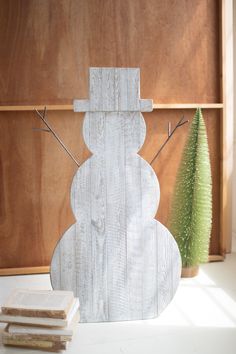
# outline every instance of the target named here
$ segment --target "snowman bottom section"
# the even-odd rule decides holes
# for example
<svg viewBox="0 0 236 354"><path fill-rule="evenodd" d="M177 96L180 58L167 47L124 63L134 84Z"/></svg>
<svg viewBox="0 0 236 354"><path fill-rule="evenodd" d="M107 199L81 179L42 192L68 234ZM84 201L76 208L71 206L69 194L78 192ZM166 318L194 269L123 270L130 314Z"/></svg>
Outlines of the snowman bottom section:
<svg viewBox="0 0 236 354"><path fill-rule="evenodd" d="M171 233L160 222L153 220L141 228L138 232L131 229L121 234L92 233L87 230L86 225L77 223L71 226L65 233L57 245L54 252L51 265L51 280L53 288L57 290L72 290L80 300L80 322L95 322L149 319L159 315L171 301L179 284L181 269L181 262L178 247Z"/></svg>

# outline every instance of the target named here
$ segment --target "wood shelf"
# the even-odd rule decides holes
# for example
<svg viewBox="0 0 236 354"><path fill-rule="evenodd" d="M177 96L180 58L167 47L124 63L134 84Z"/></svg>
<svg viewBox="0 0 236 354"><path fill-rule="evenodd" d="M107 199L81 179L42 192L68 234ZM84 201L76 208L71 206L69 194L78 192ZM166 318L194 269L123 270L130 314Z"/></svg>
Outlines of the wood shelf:
<svg viewBox="0 0 236 354"><path fill-rule="evenodd" d="M153 105L153 109L194 109L198 108L213 109L222 109L223 107L223 103L168 103L162 104L154 103ZM0 106L0 111L34 111L34 109L40 110L44 110L45 105L18 105L14 106ZM46 105L48 111L64 111L73 110L73 105L49 105Z"/></svg>
<svg viewBox="0 0 236 354"><path fill-rule="evenodd" d="M37 274L46 274L50 272L50 267L48 266L34 266L36 267L31 266L33 267L28 267L10 268L0 268L0 276L20 275Z"/></svg>
<svg viewBox="0 0 236 354"><path fill-rule="evenodd" d="M155 104L154 102L153 107L155 109L194 109L198 108L213 109L222 109L223 107L223 103L178 103L173 103L159 104Z"/></svg>
<svg viewBox="0 0 236 354"><path fill-rule="evenodd" d="M46 105L25 105L7 106L0 106L0 111L34 111L35 109L40 110L44 110L45 106L47 107L47 110L56 110L54 111L60 110L64 111L65 110L73 110L73 106L72 104L70 105L48 105L44 104Z"/></svg>

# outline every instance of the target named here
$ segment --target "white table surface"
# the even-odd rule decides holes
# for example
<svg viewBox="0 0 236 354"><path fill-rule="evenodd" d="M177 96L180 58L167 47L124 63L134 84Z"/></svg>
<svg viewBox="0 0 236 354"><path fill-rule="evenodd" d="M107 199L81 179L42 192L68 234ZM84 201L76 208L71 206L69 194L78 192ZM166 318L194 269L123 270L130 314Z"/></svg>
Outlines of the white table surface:
<svg viewBox="0 0 236 354"><path fill-rule="evenodd" d="M191 279L183 279L173 301L163 313L156 319L145 321L87 324L78 324L72 341L65 353L70 354L160 354L236 354L236 254L229 255L224 263L214 263L202 265L198 276ZM38 288L51 289L49 275L29 275L27 276L20 276L0 277L0 304L2 304L13 288ZM42 351L27 349L21 349L13 347L6 347L0 344L0 354L19 354L23 353L36 354ZM0 330L5 326L1 323Z"/></svg>

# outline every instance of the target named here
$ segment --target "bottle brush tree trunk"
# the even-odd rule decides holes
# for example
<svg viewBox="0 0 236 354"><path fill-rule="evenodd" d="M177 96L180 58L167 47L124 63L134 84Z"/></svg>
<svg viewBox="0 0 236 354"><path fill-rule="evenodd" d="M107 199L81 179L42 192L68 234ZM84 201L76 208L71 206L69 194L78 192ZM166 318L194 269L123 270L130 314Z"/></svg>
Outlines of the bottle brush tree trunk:
<svg viewBox="0 0 236 354"><path fill-rule="evenodd" d="M186 142L177 176L169 223L171 232L177 241L180 251L182 259L182 267L184 268L197 266L200 263L208 261L209 246L212 221L212 183L210 162L206 129L201 109L197 109L191 125L188 137Z"/></svg>

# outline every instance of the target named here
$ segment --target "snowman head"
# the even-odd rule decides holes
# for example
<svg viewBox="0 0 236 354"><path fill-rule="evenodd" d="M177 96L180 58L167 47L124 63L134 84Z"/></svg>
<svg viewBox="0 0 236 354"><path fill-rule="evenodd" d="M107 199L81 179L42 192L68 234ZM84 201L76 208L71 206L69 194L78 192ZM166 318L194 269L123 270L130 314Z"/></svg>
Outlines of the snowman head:
<svg viewBox="0 0 236 354"><path fill-rule="evenodd" d="M100 113L92 112L88 112L85 116L83 128L83 134L85 143L93 154L110 154L108 153L117 154L124 154L137 153L143 145L146 134L146 126L142 114L139 112L106 112Z"/></svg>
<svg viewBox="0 0 236 354"><path fill-rule="evenodd" d="M94 153L106 153L120 151L122 146L126 149L126 153L135 152L136 154L143 144L146 133L145 121L140 113L144 111L152 111L152 100L140 99L140 70L137 68L90 68L89 73L89 100L74 100L74 111L79 112L86 112L83 130L85 141L90 150Z"/></svg>

